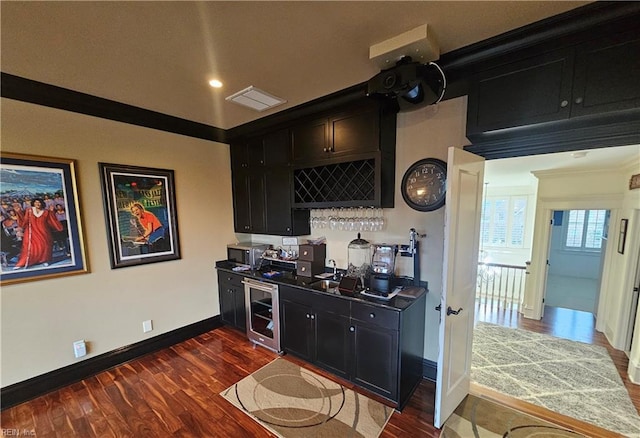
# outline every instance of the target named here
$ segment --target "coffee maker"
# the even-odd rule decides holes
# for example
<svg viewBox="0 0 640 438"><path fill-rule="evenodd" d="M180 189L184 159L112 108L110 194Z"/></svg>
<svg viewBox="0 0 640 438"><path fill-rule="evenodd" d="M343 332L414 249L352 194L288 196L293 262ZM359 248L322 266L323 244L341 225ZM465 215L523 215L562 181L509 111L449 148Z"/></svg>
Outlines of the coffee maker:
<svg viewBox="0 0 640 438"><path fill-rule="evenodd" d="M395 277L395 261L398 250L398 245L386 244L372 244L373 252L371 266L371 272L369 276L369 288L373 290L385 293L389 293L393 290Z"/></svg>

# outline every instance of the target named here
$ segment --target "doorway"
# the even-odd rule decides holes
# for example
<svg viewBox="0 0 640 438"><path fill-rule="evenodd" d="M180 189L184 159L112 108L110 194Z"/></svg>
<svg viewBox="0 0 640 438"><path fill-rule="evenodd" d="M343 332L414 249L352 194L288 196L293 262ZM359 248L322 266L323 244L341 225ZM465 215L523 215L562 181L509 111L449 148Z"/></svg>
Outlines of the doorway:
<svg viewBox="0 0 640 438"><path fill-rule="evenodd" d="M610 212L606 210L554 210L549 243L548 271L546 285L545 306L576 310L590 313L596 316L602 275L603 255L605 251L607 239L606 229Z"/></svg>

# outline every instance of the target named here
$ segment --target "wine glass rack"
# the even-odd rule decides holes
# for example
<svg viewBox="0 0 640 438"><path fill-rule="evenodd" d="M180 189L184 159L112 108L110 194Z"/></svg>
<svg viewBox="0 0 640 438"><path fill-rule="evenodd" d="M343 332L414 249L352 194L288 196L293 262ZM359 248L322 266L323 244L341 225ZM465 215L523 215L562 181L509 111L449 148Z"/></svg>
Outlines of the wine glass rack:
<svg viewBox="0 0 640 438"><path fill-rule="evenodd" d="M294 207L306 207L364 205L373 205L376 201L376 181L379 172L376 168L376 158L365 159L331 164L294 170Z"/></svg>

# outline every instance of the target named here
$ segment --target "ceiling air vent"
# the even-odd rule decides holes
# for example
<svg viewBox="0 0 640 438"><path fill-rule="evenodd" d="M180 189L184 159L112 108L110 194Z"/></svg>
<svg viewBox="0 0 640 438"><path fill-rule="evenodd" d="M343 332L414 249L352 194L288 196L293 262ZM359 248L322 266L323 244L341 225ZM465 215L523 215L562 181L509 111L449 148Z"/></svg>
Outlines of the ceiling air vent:
<svg viewBox="0 0 640 438"><path fill-rule="evenodd" d="M226 98L225 100L239 104L253 109L259 111L264 111L287 102L287 101L269 94L253 86L248 87Z"/></svg>

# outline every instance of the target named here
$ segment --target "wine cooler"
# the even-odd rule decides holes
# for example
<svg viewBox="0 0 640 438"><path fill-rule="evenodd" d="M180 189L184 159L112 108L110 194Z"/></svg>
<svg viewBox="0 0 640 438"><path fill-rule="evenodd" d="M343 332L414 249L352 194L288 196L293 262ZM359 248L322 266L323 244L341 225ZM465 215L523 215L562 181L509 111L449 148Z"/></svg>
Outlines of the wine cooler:
<svg viewBox="0 0 640 438"><path fill-rule="evenodd" d="M245 293L246 317L247 335L250 341L264 346L276 352L281 352L280 343L279 311L278 290L278 286L274 284L263 282L248 278L244 278L243 282Z"/></svg>

